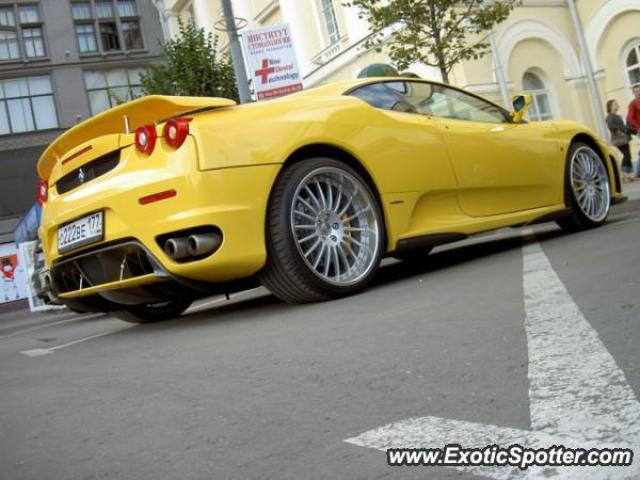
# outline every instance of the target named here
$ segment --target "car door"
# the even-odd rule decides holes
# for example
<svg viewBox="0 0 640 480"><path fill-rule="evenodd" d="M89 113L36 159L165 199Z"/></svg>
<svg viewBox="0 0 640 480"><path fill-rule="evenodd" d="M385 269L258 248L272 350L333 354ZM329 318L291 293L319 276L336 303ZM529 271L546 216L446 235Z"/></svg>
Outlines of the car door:
<svg viewBox="0 0 640 480"><path fill-rule="evenodd" d="M485 100L457 89L438 84L431 84L417 107L420 113L434 117L441 126L443 137L458 181L460 206L467 215L478 217L495 215L553 205L562 202L562 185L563 165L559 145L553 137L553 127L546 123L512 123L505 111Z"/></svg>
<svg viewBox="0 0 640 480"><path fill-rule="evenodd" d="M379 110L380 114L373 116L368 116L365 130L372 143L368 148L367 162L378 173L384 193L413 192L434 194L440 192L452 192L456 187L456 180L442 136L442 127L433 120L419 114L411 103L407 82L396 80L385 80L360 86L349 93Z"/></svg>

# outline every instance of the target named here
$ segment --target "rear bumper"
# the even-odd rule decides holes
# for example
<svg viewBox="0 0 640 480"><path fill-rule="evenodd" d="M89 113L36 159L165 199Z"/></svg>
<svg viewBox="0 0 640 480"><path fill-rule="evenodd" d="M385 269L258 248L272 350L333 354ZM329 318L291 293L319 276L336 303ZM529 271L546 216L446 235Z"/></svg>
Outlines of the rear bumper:
<svg viewBox="0 0 640 480"><path fill-rule="evenodd" d="M84 252L95 250L100 247L129 240L139 243L158 263L158 270L173 276L195 281L221 283L254 275L265 263L264 222L269 193L281 165L268 165L201 171L197 167L197 156L194 142L187 142L178 152L155 152L151 157L142 157L132 148L123 150L120 163L116 169L75 190L59 196L54 190L45 206L40 230L47 266L52 267ZM169 233L200 226L215 226L222 232L223 240L221 246L210 257L190 262L177 263L167 256L157 238ZM104 240L61 255L57 252L57 231L60 226L97 210L104 211ZM70 296L81 296L119 288L127 288L127 282L120 284L116 281L98 285L87 286L93 289L74 293L68 291ZM177 191L175 197L144 205L139 204L139 198L170 189ZM147 282L162 281L161 275L137 280Z"/></svg>

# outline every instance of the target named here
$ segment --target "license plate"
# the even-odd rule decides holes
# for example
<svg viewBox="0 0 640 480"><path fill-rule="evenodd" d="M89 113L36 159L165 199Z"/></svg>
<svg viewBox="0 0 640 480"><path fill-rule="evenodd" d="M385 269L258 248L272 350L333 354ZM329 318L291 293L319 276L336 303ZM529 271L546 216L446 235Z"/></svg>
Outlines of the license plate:
<svg viewBox="0 0 640 480"><path fill-rule="evenodd" d="M58 252L62 252L68 250L93 243L103 239L103 226L104 228L103 212L99 211L74 221L62 227L58 231Z"/></svg>

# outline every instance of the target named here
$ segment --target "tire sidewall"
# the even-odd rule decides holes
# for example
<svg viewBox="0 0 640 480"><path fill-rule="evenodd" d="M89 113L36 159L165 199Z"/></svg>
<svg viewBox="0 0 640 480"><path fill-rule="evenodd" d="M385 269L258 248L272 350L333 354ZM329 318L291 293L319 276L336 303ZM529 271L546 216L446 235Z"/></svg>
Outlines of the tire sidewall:
<svg viewBox="0 0 640 480"><path fill-rule="evenodd" d="M269 210L271 214L267 226L267 244L271 238L271 230L275 228L287 230L280 232L285 239L287 246L286 251L292 258L298 272L319 291L330 298L348 295L360 290L370 283L378 268L381 260L385 241L384 219L376 196L365 179L351 167L342 162L327 157L317 157L301 161L288 167L278 179L277 182L284 182L282 194L279 198L279 204L270 204ZM301 182L310 172L325 167L339 168L354 177L366 191L371 201L371 207L377 220L378 232L378 242L372 266L367 274L354 284L342 286L329 283L324 281L312 271L302 257L299 251L291 229L291 211L293 207L293 198Z"/></svg>
<svg viewBox="0 0 640 480"><path fill-rule="evenodd" d="M572 159L576 150L580 148L588 148L597 156L604 167L609 185L609 189L611 189L611 180L609 174L609 170L600 152L592 146L586 143L580 142L575 142L569 147L565 165L565 203L571 210L571 219L576 228L593 228L601 225L605 223L610 213L611 207L611 194L609 194L609 203L607 213L601 220L595 221L586 216L579 205L572 184L571 175Z"/></svg>

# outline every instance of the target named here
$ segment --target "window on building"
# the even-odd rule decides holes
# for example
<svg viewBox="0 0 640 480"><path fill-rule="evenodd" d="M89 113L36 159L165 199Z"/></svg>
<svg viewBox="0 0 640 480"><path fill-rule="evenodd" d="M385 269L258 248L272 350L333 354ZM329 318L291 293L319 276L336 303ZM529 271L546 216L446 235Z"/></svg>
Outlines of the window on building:
<svg viewBox="0 0 640 480"><path fill-rule="evenodd" d="M86 71L84 74L85 84L88 92L92 114L94 115L119 104L142 96L142 92L140 78L140 74L147 72L143 69L137 68L131 69L119 69L96 71Z"/></svg>
<svg viewBox="0 0 640 480"><path fill-rule="evenodd" d="M72 5L72 15L75 20L84 20L92 18L91 3L88 1L82 1L80 2L74 2Z"/></svg>
<svg viewBox="0 0 640 480"><path fill-rule="evenodd" d="M24 24L28 24L39 23L40 21L39 11L37 5L25 5L19 7L19 13L20 23L24 25Z"/></svg>
<svg viewBox="0 0 640 480"><path fill-rule="evenodd" d="M136 6L134 0L118 0L117 4L118 6L118 13L120 17L133 17L137 16L137 11Z"/></svg>
<svg viewBox="0 0 640 480"><path fill-rule="evenodd" d="M76 35L81 53L104 52L118 51L122 49L129 50L135 50L144 48L143 38L135 0L72 0L72 9L73 17L76 22Z"/></svg>
<svg viewBox="0 0 640 480"><path fill-rule="evenodd" d="M111 0L96 0L95 4L96 8L96 14L98 18L114 18L114 13L113 4Z"/></svg>
<svg viewBox="0 0 640 480"><path fill-rule="evenodd" d="M93 24L76 24L75 28L79 46L80 52L83 53L97 52L98 50L97 42L95 32L95 28Z"/></svg>
<svg viewBox="0 0 640 480"><path fill-rule="evenodd" d="M543 121L553 118L553 114L551 106L551 94L540 76L535 73L529 71L524 74L522 82L524 90L532 97L533 102L528 113L530 121Z"/></svg>
<svg viewBox="0 0 640 480"><path fill-rule="evenodd" d="M45 56L45 45L43 35L42 24L37 4L19 5L18 13L21 26L23 41L24 53L27 58L36 58Z"/></svg>
<svg viewBox="0 0 640 480"><path fill-rule="evenodd" d="M629 80L631 86L640 85L640 42L634 45L627 56L626 61L627 72Z"/></svg>
<svg viewBox="0 0 640 480"><path fill-rule="evenodd" d="M0 26L5 27L16 27L14 8L10 6L0 8Z"/></svg>
<svg viewBox="0 0 640 480"><path fill-rule="evenodd" d="M18 43L17 34L13 32L4 32L0 31L0 60L8 60L19 59L20 55Z"/></svg>
<svg viewBox="0 0 640 480"><path fill-rule="evenodd" d="M119 42L117 26L115 22L100 22L100 34L102 50L107 51L120 50L120 42Z"/></svg>
<svg viewBox="0 0 640 480"><path fill-rule="evenodd" d="M46 54L42 23L38 6L37 4L26 4L22 5L14 3L15 4L0 7L0 60L15 60L24 56L26 58L35 58L44 57Z"/></svg>
<svg viewBox="0 0 640 480"><path fill-rule="evenodd" d="M23 40L26 57L30 58L41 57L45 55L44 41L41 27L34 27L32 28L23 28Z"/></svg>
<svg viewBox="0 0 640 480"><path fill-rule="evenodd" d="M324 26L325 32L329 45L333 45L339 41L340 35L335 10L333 0L319 0L320 13Z"/></svg>
<svg viewBox="0 0 640 480"><path fill-rule="evenodd" d="M49 76L37 76L4 80L0 80L0 135L4 134L19 133L37 130L49 129L58 127L58 123L53 93Z"/></svg>
<svg viewBox="0 0 640 480"><path fill-rule="evenodd" d="M143 48L143 43L138 21L122 21L121 25L122 25L123 36L125 47L128 50L139 49Z"/></svg>

